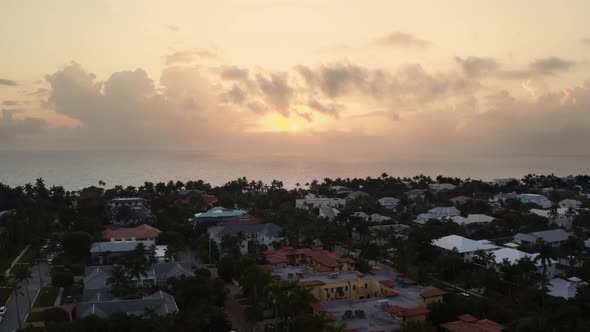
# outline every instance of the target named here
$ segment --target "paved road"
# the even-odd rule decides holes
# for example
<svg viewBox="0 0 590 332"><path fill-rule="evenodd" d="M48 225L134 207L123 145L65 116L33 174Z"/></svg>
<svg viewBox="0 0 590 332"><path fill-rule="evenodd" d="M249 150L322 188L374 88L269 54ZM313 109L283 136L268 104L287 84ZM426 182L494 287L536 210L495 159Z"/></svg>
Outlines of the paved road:
<svg viewBox="0 0 590 332"><path fill-rule="evenodd" d="M31 301L34 301L34 298L41 286L41 281L39 277L39 272L44 285L50 284L49 268L47 263L41 263L38 270L37 265L32 267L32 277L29 281L29 285L25 291L24 284L23 287L23 295L18 295L20 296L13 295L7 306L7 312L4 318L0 324L0 332L9 332L17 330L19 327L19 321L17 315L17 309L16 304L18 301L18 306L20 313L20 318L21 322L29 311L29 305L26 291L29 293ZM24 328L24 323L21 324Z"/></svg>

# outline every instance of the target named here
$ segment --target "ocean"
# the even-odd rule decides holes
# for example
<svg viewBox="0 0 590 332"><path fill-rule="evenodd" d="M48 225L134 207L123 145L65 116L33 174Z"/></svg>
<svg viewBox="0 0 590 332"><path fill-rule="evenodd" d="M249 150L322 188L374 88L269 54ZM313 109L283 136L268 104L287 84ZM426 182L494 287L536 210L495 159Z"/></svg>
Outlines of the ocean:
<svg viewBox="0 0 590 332"><path fill-rule="evenodd" d="M317 158L288 155L242 155L213 152L175 151L0 151L0 182L13 186L34 182L38 178L43 178L48 186L60 185L71 191L98 184L99 179L107 183L106 188L118 185L140 185L147 181L155 182L173 180L187 181L201 179L216 186L240 177L268 182L274 179L283 181L286 187L294 187L296 183L304 184L315 179L322 181L325 177L336 178L379 176L384 172L392 176L442 175L489 180L498 177L521 177L529 173L544 174L553 173L560 176L590 173L590 156L533 156L529 155L515 156L511 155L446 157L436 156L392 156L375 160L366 158L341 156L338 160L327 157Z"/></svg>

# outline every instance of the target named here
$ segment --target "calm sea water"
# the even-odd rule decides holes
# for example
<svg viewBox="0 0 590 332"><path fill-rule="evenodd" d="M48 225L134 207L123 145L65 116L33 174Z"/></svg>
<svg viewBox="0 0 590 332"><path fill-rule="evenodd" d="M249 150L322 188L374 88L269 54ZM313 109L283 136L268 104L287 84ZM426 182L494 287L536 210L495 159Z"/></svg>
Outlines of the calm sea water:
<svg viewBox="0 0 590 332"><path fill-rule="evenodd" d="M99 180L105 181L108 188L117 184L128 185L141 185L144 181L193 180L201 179L214 185L222 184L232 179L244 176L250 179L269 181L276 179L282 180L286 186L292 187L298 182L303 184L314 179L378 176L384 172L394 176L412 176L420 173L434 176L440 174L465 178L491 179L497 177L520 177L528 173L565 175L590 173L590 156L496 156L444 158L434 156L422 157L409 157L397 156L377 161L364 158L335 160L330 158L319 158L273 155L243 155L181 151L0 151L0 182L14 186L33 182L37 178L43 178L48 185L61 185L70 190L97 184Z"/></svg>

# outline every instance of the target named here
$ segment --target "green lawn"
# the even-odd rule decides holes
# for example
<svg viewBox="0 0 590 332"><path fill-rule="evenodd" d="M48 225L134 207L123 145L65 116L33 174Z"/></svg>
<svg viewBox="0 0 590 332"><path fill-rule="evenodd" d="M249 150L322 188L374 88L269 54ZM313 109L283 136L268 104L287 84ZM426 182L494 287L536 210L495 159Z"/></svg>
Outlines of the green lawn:
<svg viewBox="0 0 590 332"><path fill-rule="evenodd" d="M0 288L0 305L6 305L9 298L12 292L12 289L8 288Z"/></svg>
<svg viewBox="0 0 590 332"><path fill-rule="evenodd" d="M35 312L30 312L27 318L27 322L40 322L44 321L44 312L42 311L39 311Z"/></svg>
<svg viewBox="0 0 590 332"><path fill-rule="evenodd" d="M34 308L47 307L52 307L54 304L58 294L59 290L58 288L54 287L45 287L43 288L42 288L33 305Z"/></svg>

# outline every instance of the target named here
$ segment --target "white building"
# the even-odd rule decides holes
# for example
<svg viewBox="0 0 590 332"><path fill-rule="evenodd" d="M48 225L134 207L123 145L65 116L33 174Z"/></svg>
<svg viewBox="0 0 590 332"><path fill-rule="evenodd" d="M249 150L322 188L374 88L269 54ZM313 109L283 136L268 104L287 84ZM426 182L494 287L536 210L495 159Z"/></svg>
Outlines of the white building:
<svg viewBox="0 0 590 332"><path fill-rule="evenodd" d="M480 223L487 223L491 222L496 219L495 218L484 214L470 214L466 217L459 216L455 216L451 217L451 220L456 223L462 225L466 225Z"/></svg>
<svg viewBox="0 0 590 332"><path fill-rule="evenodd" d="M530 213L549 219L548 220L549 225L554 224L560 227L562 227L568 230L572 228L573 224L574 217L578 214L575 210L569 211L571 210L567 208L561 207L557 209L557 215L552 217L550 210L536 209L531 209Z"/></svg>
<svg viewBox="0 0 590 332"><path fill-rule="evenodd" d="M473 258L478 251L483 251L487 252L500 248L487 240L481 240L477 241L466 238L461 236L455 235L449 235L432 241L432 245L448 251L454 251L462 255L464 261L469 262L473 260Z"/></svg>
<svg viewBox="0 0 590 332"><path fill-rule="evenodd" d="M544 209L550 208L553 204L547 197L542 195L536 194L528 194L506 193L501 193L494 196L493 201L498 202L504 202L508 199L516 199L520 201L525 204L529 203L537 205Z"/></svg>
<svg viewBox="0 0 590 332"><path fill-rule="evenodd" d="M530 254L513 248L502 248L497 250L491 251L493 255L494 261L494 266L497 271L499 271L501 265L506 261L513 265L518 263L518 261L526 257L527 258L534 262L538 273L542 273L542 264L540 260L535 261L535 260L539 254L537 253ZM557 261L551 260L550 264L547 265L547 276L553 276L557 273L556 270L556 265Z"/></svg>
<svg viewBox="0 0 590 332"><path fill-rule="evenodd" d="M393 219L390 217L381 215L377 213L376 213L369 215L370 220L374 222L381 222L390 221Z"/></svg>
<svg viewBox="0 0 590 332"><path fill-rule="evenodd" d="M519 181L515 178L495 178L497 179L493 179L491 183L498 186L504 186L513 181Z"/></svg>
<svg viewBox="0 0 590 332"><path fill-rule="evenodd" d="M428 220L432 219L436 219L440 220L451 217L458 216L460 215L460 211L455 207L438 207L431 209L426 213L419 214L414 222L421 224L425 224Z"/></svg>
<svg viewBox="0 0 590 332"><path fill-rule="evenodd" d="M214 242L221 251L221 244L224 238L230 236L238 237L241 236L242 240L240 244L240 252L243 254L248 252L248 244L251 240L259 245L265 245L272 248L274 242L279 242L283 240L281 227L275 224L269 223L265 224L229 224L221 226L208 227L208 233L210 241Z"/></svg>
<svg viewBox="0 0 590 332"><path fill-rule="evenodd" d="M576 296L578 287L582 285L587 285L587 283L576 277L571 277L566 280L559 278L554 278L550 280L547 286L548 291L547 294L551 296L557 297L561 297L567 300L572 298Z"/></svg>
<svg viewBox="0 0 590 332"><path fill-rule="evenodd" d="M338 195L342 195L352 193L354 190L348 187L339 185L332 185L328 188L336 194Z"/></svg>
<svg viewBox="0 0 590 332"><path fill-rule="evenodd" d="M326 207L336 207L334 208L344 207L346 204L346 200L341 198L336 198L318 197L312 194L308 194L304 199L297 199L295 204L296 208L300 208L304 209Z"/></svg>
<svg viewBox="0 0 590 332"><path fill-rule="evenodd" d="M331 207L320 207L319 210L319 217L321 218L325 218L329 220L331 220L333 219L340 214L340 211L338 209Z"/></svg>
<svg viewBox="0 0 590 332"><path fill-rule="evenodd" d="M559 247L563 243L567 241L573 234L567 232L562 229L555 229L551 230L534 232L526 234L522 233L519 233L514 236L514 242L515 242L521 245L530 245L534 244L539 240L540 240L554 247Z"/></svg>
<svg viewBox="0 0 590 332"><path fill-rule="evenodd" d="M573 199L565 199L559 202L559 206L562 208L569 209L569 208L574 209L580 209L583 203L581 201Z"/></svg>
<svg viewBox="0 0 590 332"><path fill-rule="evenodd" d="M398 206L400 202L400 200L396 198L392 197L383 197L378 200L378 203L384 207L391 210L395 210Z"/></svg>
<svg viewBox="0 0 590 332"><path fill-rule="evenodd" d="M458 186L448 183L435 183L429 185L430 190L434 191L451 190L455 189Z"/></svg>

